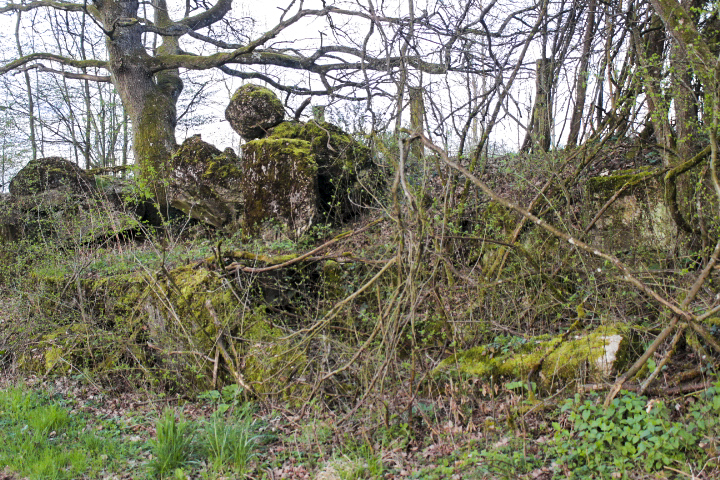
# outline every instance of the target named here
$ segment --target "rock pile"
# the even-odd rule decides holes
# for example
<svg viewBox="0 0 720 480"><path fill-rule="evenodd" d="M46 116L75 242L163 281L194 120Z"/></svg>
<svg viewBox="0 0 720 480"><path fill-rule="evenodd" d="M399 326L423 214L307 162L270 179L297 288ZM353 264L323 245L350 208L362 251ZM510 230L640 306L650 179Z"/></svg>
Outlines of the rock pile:
<svg viewBox="0 0 720 480"><path fill-rule="evenodd" d="M124 216L146 224L157 225L178 213L215 228L243 229L251 235L297 238L319 221L342 222L358 213L360 206L368 202L367 190L379 186L369 150L338 127L319 118L308 122L284 121L284 107L276 95L265 87L249 84L238 88L226 110L226 118L237 133L246 141L240 157L230 148L222 152L196 135L186 140L177 149L170 160L171 165L166 198L158 200L165 210L160 212L153 201L129 200L129 184L119 179L94 175L57 156L29 162L10 183L10 198L1 200L5 206L0 213L0 238L11 239L27 236L28 226L23 218L39 202L42 206L41 218L90 211L91 199L110 199L103 207L114 212L127 212Z"/></svg>

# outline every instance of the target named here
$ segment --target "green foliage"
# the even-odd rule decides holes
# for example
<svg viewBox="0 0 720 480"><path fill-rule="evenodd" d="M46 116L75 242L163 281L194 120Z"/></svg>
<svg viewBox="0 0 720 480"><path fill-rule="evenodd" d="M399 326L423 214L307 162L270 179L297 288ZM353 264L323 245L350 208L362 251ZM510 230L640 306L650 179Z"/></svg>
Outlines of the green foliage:
<svg viewBox="0 0 720 480"><path fill-rule="evenodd" d="M568 412L569 430L557 422L553 423L556 432L551 453L557 456L557 462L564 467L572 478L617 478L618 473L624 477L630 469L641 466L648 472L654 471L676 462L681 465L685 465L687 453L696 442L697 436L688 425L670 421L668 409L661 403L648 403L647 399L628 392L615 399L607 409L591 400L582 401L579 395L562 406L562 412Z"/></svg>
<svg viewBox="0 0 720 480"><path fill-rule="evenodd" d="M117 438L118 428L114 423L103 422L100 430L88 429L88 419L78 414L73 414L59 401L19 387L13 387L0 392L0 464L32 480L92 478L100 478L100 472L117 469L129 457L135 457L140 453L134 444L124 443Z"/></svg>
<svg viewBox="0 0 720 480"><path fill-rule="evenodd" d="M210 401L216 405L216 409L209 419L202 425L200 438L206 458L214 470L219 473L224 473L230 470L239 475L244 475L247 471L249 462L257 455L257 449L269 436L259 433L260 423L253 418L254 406L250 403L243 403L244 394L242 389L235 384L224 387L221 391L213 390L201 394L200 398Z"/></svg>
<svg viewBox="0 0 720 480"><path fill-rule="evenodd" d="M382 478L386 468L383 465L381 456L368 444L362 444L356 449L345 455L344 461L336 462L334 466L339 476L343 480L349 480L372 479Z"/></svg>
<svg viewBox="0 0 720 480"><path fill-rule="evenodd" d="M154 457L150 464L151 473L157 478L167 478L177 470L190 462L194 448L193 442L194 432L194 426L181 415L178 418L172 409L165 409L156 424L156 439L151 442L152 452Z"/></svg>
<svg viewBox="0 0 720 480"><path fill-rule="evenodd" d="M479 464L476 474L482 473L487 475L491 475L495 478L500 478L509 480L513 480L541 465L540 459L535 456L526 454L521 446L516 445L511 443L504 447L496 450L483 450L480 454L482 460Z"/></svg>
<svg viewBox="0 0 720 480"><path fill-rule="evenodd" d="M229 418L225 418L223 414L218 411L210 417L203 430L202 438L206 451L208 460L216 471L222 472L231 467L237 475L246 473L249 461L256 455L256 448L260 441L262 436L255 433L255 424L249 404L245 404L237 413Z"/></svg>

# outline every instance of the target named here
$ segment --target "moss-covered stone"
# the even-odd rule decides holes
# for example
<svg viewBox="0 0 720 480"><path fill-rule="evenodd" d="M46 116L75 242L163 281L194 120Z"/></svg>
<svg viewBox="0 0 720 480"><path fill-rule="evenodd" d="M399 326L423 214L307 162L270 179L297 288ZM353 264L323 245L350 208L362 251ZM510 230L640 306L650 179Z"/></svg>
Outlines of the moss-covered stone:
<svg viewBox="0 0 720 480"><path fill-rule="evenodd" d="M527 340L518 338L506 345L482 345L454 355L444 360L437 369L436 373L464 374L473 377L487 378L491 376L525 380L528 374L544 358L539 373L540 385L545 388L583 377L582 381L605 381L610 373L622 367L627 363L630 345L628 332L619 327L602 327L592 332L572 337L562 342L561 336L543 336ZM613 352L607 347L613 345Z"/></svg>
<svg viewBox="0 0 720 480"><path fill-rule="evenodd" d="M585 187L589 208L584 209L593 215L626 184L629 185L597 221L593 230L592 243L605 251L613 252L618 251L667 250L675 247L678 231L669 209L664 200L664 187L661 181L653 177L654 172L648 169L617 171L612 175L594 177L587 180Z"/></svg>
<svg viewBox="0 0 720 480"><path fill-rule="evenodd" d="M50 190L61 189L67 191L86 194L94 189L94 182L91 176L75 164L60 157L48 157L31 161L17 173L10 182L9 189L11 195L16 196L34 195Z"/></svg>
<svg viewBox="0 0 720 480"><path fill-rule="evenodd" d="M71 249L102 242L108 239L120 237L138 228L139 223L135 216L127 213L102 195L92 196L85 194L76 194L63 188L47 190L37 194L10 198L5 202L0 203L0 241L16 241L22 239L57 243Z"/></svg>
<svg viewBox="0 0 720 480"><path fill-rule="evenodd" d="M295 240L311 227L318 219L317 165L312 151L310 142L298 139L276 138L268 138L249 142L243 146L243 155L242 159L244 175L241 187L245 196L244 222L248 232L252 234L260 234L264 225L275 222L283 235Z"/></svg>
<svg viewBox="0 0 720 480"><path fill-rule="evenodd" d="M225 112L225 116L233 129L245 140L252 140L264 137L269 129L279 124L284 119L284 108L282 103L272 91L262 86L247 83L236 90Z"/></svg>
<svg viewBox="0 0 720 480"><path fill-rule="evenodd" d="M302 349L296 350L289 344L281 340L285 335L280 329L274 326L265 312L265 307L257 307L251 314L244 317L241 336L251 340L242 346L242 353L244 361L243 375L256 394L266 398L272 397L298 404L310 393L310 387L306 384L298 383L293 377L302 375L302 369L308 365L308 358Z"/></svg>
<svg viewBox="0 0 720 480"><path fill-rule="evenodd" d="M270 131L268 138L280 139L284 138L305 140L310 143L312 152L318 165L318 188L321 211L330 218L342 220L357 212L360 205L368 204L369 196L366 190L376 190L382 181L374 171L369 149L358 142L351 136L335 125L325 122L311 121L307 123L295 122L283 122Z"/></svg>
<svg viewBox="0 0 720 480"><path fill-rule="evenodd" d="M605 201L617 192L622 187L628 182L631 186L635 186L650 180L654 172L648 168L633 170L622 170L614 172L610 175L592 177L587 180L585 187L588 194ZM626 194L633 190L628 190Z"/></svg>
<svg viewBox="0 0 720 480"><path fill-rule="evenodd" d="M107 375L119 370L123 376L129 371L142 371L142 381L169 388L187 391L212 388L213 364L216 349L222 341L234 362L228 369L226 357L221 356L218 372L220 383L234 382L233 370L239 372L257 394L295 401L309 392L308 385L294 378L308 363L304 350L293 350L293 343L265 311L262 287L248 290L247 305L240 304L228 280L214 270L193 263L166 270L154 277L142 271L111 275L94 275L78 278L69 269L47 268L33 272L38 292L37 310L45 319L29 333L25 332L26 344L15 352L21 370L39 374L85 371L100 375ZM283 263L294 256L267 257L270 263ZM78 297L83 301L82 313L77 306Z"/></svg>
<svg viewBox="0 0 720 480"><path fill-rule="evenodd" d="M212 145L201 140L200 136L196 135L187 139L173 155L169 189L170 205L192 218L218 228L229 223L237 223L242 207L242 195L241 186L242 172L239 159L231 148L221 152Z"/></svg>

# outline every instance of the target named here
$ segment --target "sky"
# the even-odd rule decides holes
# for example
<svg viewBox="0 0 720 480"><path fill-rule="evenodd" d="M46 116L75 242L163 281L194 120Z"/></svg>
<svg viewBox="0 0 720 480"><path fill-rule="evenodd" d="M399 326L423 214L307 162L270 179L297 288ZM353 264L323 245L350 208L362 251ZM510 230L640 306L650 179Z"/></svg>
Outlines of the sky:
<svg viewBox="0 0 720 480"><path fill-rule="evenodd" d="M181 123L176 133L178 142L189 136L200 133L204 139L222 149L229 146L237 150L241 139L224 119L224 110L231 95L244 81L226 76L215 70L206 74L203 81L212 93L197 111L202 118L193 124ZM234 3L233 14L238 17L252 17L255 21L254 28L256 32L263 32L276 24L281 14L280 8L288 5L288 0L265 0L261 2L237 0ZM321 30L328 34L324 20L313 19L308 21L304 21L288 29L282 37L288 40L287 45L299 46L304 42L315 42ZM534 83L531 77L518 82L514 88L515 96L519 101L520 111L514 112L523 121L527 120L534 93ZM513 150L522 139L525 132L512 121L506 121L497 127L495 138ZM4 35L6 48L14 42L12 38L15 16L3 14L0 18L0 35ZM399 15L408 3L404 0L387 0L385 13ZM288 83L296 83L308 86L307 75L296 72L283 73L283 79ZM328 113L330 119L337 119L344 116L346 120L355 120L348 117L359 113L357 111L345 110L332 106ZM321 8L320 0L311 0L304 3L305 8ZM193 94L192 82L186 82L186 88L183 94L185 100ZM291 98L292 107L297 106L305 97ZM415 1L416 8L421 11L425 2ZM170 4L181 8L184 3L170 0ZM450 99L434 98L442 103L450 104ZM313 104L324 103L328 100L315 98ZM427 76L426 81L441 81ZM387 106L376 104L379 111ZM533 62L532 53L528 58L528 62ZM309 107L304 111L308 114L312 111ZM0 0L1 5L9 0Z"/></svg>

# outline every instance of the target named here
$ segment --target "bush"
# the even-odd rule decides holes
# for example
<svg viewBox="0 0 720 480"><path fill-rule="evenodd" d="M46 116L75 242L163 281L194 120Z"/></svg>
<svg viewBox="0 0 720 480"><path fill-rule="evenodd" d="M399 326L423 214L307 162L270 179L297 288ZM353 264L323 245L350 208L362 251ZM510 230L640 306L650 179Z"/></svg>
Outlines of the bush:
<svg viewBox="0 0 720 480"><path fill-rule="evenodd" d="M607 409L592 400L581 401L579 394L572 400L566 401L562 408L562 412L568 412L569 429L565 429L557 422L552 423L556 431L551 453L557 456L557 462L570 478L616 478L636 466L642 466L648 471L659 470L676 461L684 466L687 453L694 445L697 439L693 429L684 424L670 421L668 409L661 403L648 402L647 398L639 397L632 393L625 393L622 397L616 398Z"/></svg>

